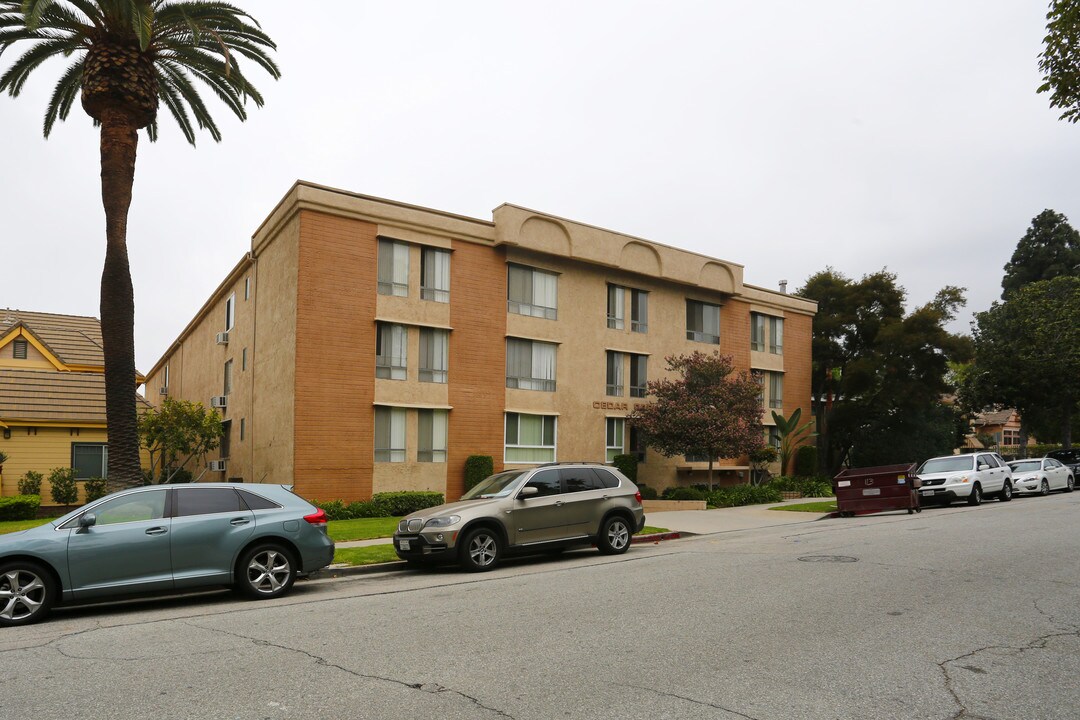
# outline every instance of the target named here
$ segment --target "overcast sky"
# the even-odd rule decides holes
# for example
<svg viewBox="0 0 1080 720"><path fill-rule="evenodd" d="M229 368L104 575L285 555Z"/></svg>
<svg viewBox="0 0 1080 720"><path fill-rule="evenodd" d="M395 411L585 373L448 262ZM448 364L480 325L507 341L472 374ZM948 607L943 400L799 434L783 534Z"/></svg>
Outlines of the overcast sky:
<svg viewBox="0 0 1080 720"><path fill-rule="evenodd" d="M276 82L248 67L267 104L241 125L220 103L211 105L225 136L219 145L204 133L193 150L163 108L161 140L152 145L141 135L128 239L135 289L137 366L147 372L250 245L250 236L297 179L485 219L498 204L508 202L743 264L747 283L772 288L786 278L792 291L827 265L855 278L885 267L897 274L913 305L925 303L945 284L967 287L968 311L952 328L966 332L971 315L999 297L1002 268L1035 214L1052 207L1080 226L1080 127L1061 122L1036 90L1047 3L1028 0L914 0L902 4L853 0L751 2L402 2L234 0L251 11L277 43L283 78ZM62 64L40 67L17 99L0 95L0 264L0 307L96 316L104 243L96 130L78 106L47 142L40 133L44 109Z"/></svg>

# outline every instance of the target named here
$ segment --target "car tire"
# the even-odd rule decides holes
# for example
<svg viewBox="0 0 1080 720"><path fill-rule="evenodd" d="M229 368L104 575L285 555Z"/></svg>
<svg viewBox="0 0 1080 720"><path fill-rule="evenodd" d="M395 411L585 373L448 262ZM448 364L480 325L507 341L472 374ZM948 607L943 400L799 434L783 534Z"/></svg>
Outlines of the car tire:
<svg viewBox="0 0 1080 720"><path fill-rule="evenodd" d="M248 549L241 557L237 567L237 589L244 595L253 599L271 599L283 596L293 587L297 573L297 566L291 552L277 543L259 543Z"/></svg>
<svg viewBox="0 0 1080 720"><path fill-rule="evenodd" d="M982 502L982 491L980 483L975 483L967 499L967 504L971 506L979 506Z"/></svg>
<svg viewBox="0 0 1080 720"><path fill-rule="evenodd" d="M1048 480L1044 478L1041 480L1039 492L1040 496L1047 496L1050 491Z"/></svg>
<svg viewBox="0 0 1080 720"><path fill-rule="evenodd" d="M1013 489L1010 482L1006 481L1003 486L1002 490L998 494L998 500L1002 502L1007 502L1011 500L1013 496Z"/></svg>
<svg viewBox="0 0 1080 720"><path fill-rule="evenodd" d="M497 532L486 527L481 527L472 530L465 536L460 549L460 563L463 568L471 572L482 572L492 570L501 561L502 551L502 540Z"/></svg>
<svg viewBox="0 0 1080 720"><path fill-rule="evenodd" d="M1067 479L1067 483L1064 492L1069 493L1073 492L1074 486L1075 481L1073 476L1069 475Z"/></svg>
<svg viewBox="0 0 1080 720"><path fill-rule="evenodd" d="M57 598L58 588L50 573L38 564L24 561L16 561L0 565L0 626L13 626L28 625L44 619L49 613Z"/></svg>
<svg viewBox="0 0 1080 720"><path fill-rule="evenodd" d="M628 550L633 530L627 520L620 515L614 515L609 517L602 523L597 540L597 546L600 553L606 555L622 554Z"/></svg>

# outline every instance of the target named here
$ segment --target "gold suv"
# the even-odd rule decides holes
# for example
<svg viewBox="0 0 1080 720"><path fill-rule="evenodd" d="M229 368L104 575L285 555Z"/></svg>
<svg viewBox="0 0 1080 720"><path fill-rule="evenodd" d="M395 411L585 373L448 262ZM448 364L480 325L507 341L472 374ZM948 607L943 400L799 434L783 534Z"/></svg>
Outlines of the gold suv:
<svg viewBox="0 0 1080 720"><path fill-rule="evenodd" d="M490 476L468 491L459 501L422 510L402 518L393 539L397 556L411 563L443 561L457 562L469 571L485 571L494 568L504 555L560 551L569 547L595 544L602 554L620 554L628 549L632 535L644 527L645 520L640 493L635 485L615 468L593 463L554 463L531 468L510 470Z"/></svg>

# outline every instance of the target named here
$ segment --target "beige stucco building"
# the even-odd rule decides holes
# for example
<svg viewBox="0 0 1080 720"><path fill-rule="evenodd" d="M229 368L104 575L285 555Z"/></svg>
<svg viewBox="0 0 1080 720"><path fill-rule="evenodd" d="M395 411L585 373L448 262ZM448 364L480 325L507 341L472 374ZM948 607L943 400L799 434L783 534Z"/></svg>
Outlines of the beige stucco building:
<svg viewBox="0 0 1080 720"><path fill-rule="evenodd" d="M771 409L809 412L812 301L744 284L740 265L511 205L499 206L490 222L298 181L254 234L250 252L237 264L147 376L146 395L152 403L167 395L221 406L228 433L211 478L294 484L305 497L322 499L362 499L387 490L428 489L456 498L462 491L464 459L473 454L492 455L496 467L560 460L606 461L621 451L640 454L639 480L657 488L699 481L707 464L694 458L665 458L645 448L622 419L644 398L645 382L663 375L666 355L715 350L733 356L737 369L755 371L762 380L767 425ZM722 461L724 478L742 481L746 458Z"/></svg>

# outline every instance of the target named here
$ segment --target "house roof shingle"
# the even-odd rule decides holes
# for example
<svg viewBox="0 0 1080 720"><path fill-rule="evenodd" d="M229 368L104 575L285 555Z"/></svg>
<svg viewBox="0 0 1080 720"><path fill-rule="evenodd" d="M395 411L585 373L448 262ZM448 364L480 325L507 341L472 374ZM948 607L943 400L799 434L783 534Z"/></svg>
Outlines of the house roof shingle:
<svg viewBox="0 0 1080 720"><path fill-rule="evenodd" d="M0 369L0 419L9 424L20 421L31 422L105 423L105 386L104 375L99 373L59 372L48 370L24 369ZM139 410L151 407L144 399L136 394Z"/></svg>
<svg viewBox="0 0 1080 720"><path fill-rule="evenodd" d="M13 327L20 324L28 330L39 340L62 362L67 365L103 366L104 362L100 323L97 318L91 317L64 315L24 311L15 309L0 309L0 335L6 334Z"/></svg>

